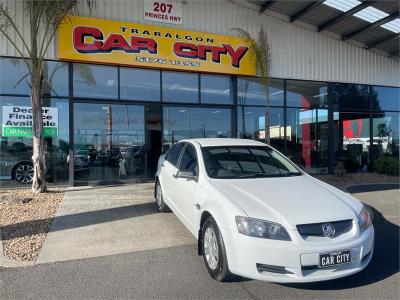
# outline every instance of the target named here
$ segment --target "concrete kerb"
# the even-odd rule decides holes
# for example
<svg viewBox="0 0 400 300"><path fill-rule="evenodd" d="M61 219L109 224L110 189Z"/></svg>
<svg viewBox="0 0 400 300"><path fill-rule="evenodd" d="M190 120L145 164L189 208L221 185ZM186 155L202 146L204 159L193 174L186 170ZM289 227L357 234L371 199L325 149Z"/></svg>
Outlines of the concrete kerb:
<svg viewBox="0 0 400 300"><path fill-rule="evenodd" d="M377 190L379 190L400 189L400 182L398 183L382 183L362 184L349 184L344 187L345 191L349 193L359 193L372 191Z"/></svg>

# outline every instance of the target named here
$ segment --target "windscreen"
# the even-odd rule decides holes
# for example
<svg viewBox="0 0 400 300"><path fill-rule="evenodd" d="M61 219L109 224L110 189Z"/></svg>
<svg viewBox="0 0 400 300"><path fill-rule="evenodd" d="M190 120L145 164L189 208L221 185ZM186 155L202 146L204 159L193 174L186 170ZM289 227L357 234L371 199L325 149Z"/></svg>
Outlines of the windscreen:
<svg viewBox="0 0 400 300"><path fill-rule="evenodd" d="M217 147L203 147L202 150L206 171L209 177L222 179L225 178L244 178L267 177L279 177L298 176L302 174L294 164L276 151L266 146L219 146Z"/></svg>

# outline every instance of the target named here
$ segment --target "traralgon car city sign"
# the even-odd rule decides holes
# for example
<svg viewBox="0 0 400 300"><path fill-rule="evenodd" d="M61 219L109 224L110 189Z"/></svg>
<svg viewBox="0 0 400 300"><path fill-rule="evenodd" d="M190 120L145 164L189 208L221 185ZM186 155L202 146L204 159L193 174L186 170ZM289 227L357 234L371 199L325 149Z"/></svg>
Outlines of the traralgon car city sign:
<svg viewBox="0 0 400 300"><path fill-rule="evenodd" d="M32 111L31 107L25 106L3 106L2 119L2 135L12 137L32 137ZM43 129L43 136L47 137L58 136L58 108L52 107L42 107Z"/></svg>
<svg viewBox="0 0 400 300"><path fill-rule="evenodd" d="M247 75L255 75L256 71L253 58L246 43L238 37L196 32L180 29L149 25L73 16L70 20L61 26L58 32L58 56L60 60L95 62L99 63L150 67L155 68L175 69L216 73Z"/></svg>

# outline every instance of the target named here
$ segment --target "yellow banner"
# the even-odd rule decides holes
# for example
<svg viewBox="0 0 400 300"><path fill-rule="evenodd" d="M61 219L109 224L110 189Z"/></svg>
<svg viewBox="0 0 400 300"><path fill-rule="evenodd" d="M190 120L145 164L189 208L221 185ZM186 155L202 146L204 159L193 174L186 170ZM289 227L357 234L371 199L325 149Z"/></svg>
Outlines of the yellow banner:
<svg viewBox="0 0 400 300"><path fill-rule="evenodd" d="M130 23L93 18L72 16L70 20L61 26L58 32L58 56L60 60L65 60L136 66L179 70L244 75L255 75L256 73L254 61L246 44L239 37L219 35L151 25Z"/></svg>

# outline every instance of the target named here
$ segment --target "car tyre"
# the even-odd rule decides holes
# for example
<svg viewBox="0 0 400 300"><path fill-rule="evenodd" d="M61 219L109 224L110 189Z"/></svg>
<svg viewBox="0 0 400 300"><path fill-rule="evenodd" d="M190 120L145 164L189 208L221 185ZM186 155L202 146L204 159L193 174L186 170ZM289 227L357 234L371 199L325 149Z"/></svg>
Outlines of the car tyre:
<svg viewBox="0 0 400 300"><path fill-rule="evenodd" d="M205 264L208 271L212 278L220 282L228 281L233 278L233 274L229 272L228 264L224 242L220 231L215 221L212 217L208 217L204 223L202 227L202 236L201 234L202 242L202 253Z"/></svg>
<svg viewBox="0 0 400 300"><path fill-rule="evenodd" d="M157 181L155 189L155 196L156 204L158 212L169 212L171 211L167 204L164 201L161 186L159 181L157 179Z"/></svg>
<svg viewBox="0 0 400 300"><path fill-rule="evenodd" d="M31 183L33 179L34 171L32 163L26 162L21 162L14 167L13 173L13 177L18 183L27 184Z"/></svg>

